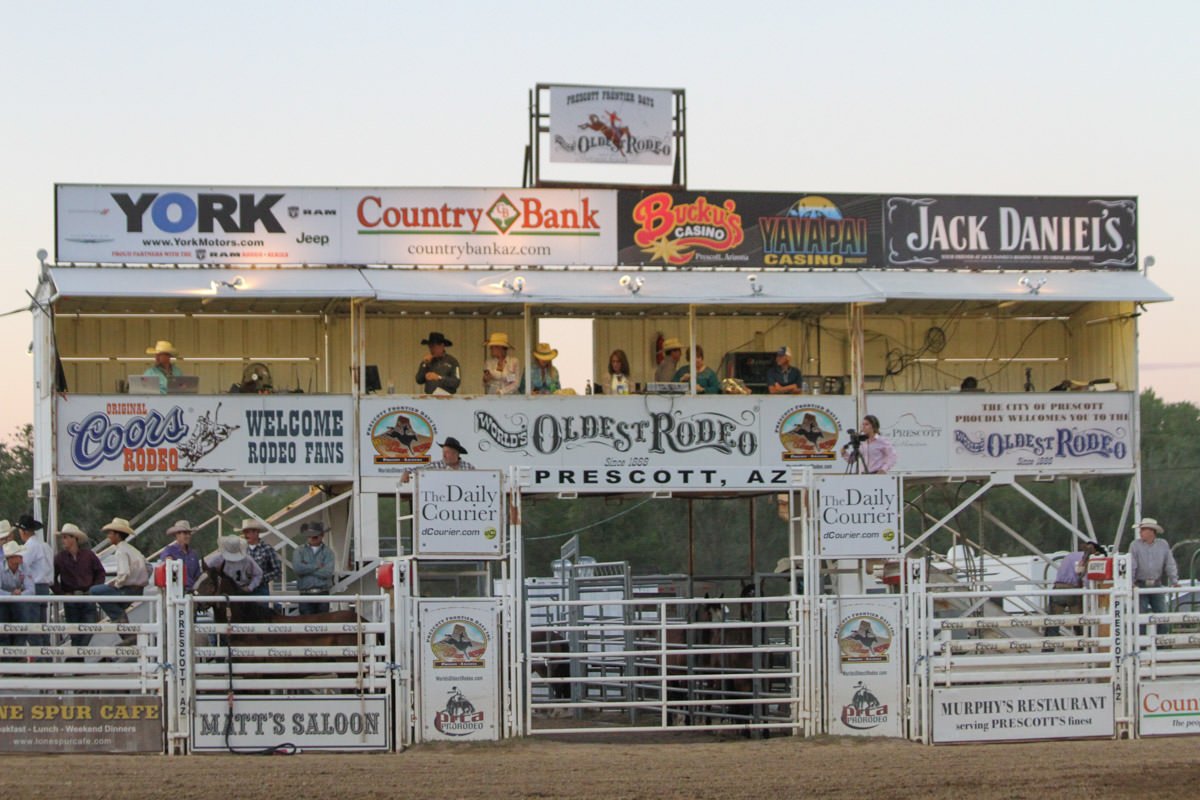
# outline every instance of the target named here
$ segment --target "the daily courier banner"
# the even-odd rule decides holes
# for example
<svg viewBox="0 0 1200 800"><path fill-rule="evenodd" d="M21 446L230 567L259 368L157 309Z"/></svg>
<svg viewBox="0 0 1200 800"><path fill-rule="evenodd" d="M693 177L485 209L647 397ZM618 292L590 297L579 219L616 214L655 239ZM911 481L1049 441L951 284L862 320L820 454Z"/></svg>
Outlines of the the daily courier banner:
<svg viewBox="0 0 1200 800"><path fill-rule="evenodd" d="M818 481L818 524L819 548L822 556L855 558L880 557L899 554L902 536L899 479L896 475L863 475L823 475Z"/></svg>
<svg viewBox="0 0 1200 800"><path fill-rule="evenodd" d="M875 598L845 598L831 602L826 608L827 665L829 678L828 729L834 735L880 736L902 737L901 651L900 597L879 597Z"/></svg>
<svg viewBox="0 0 1200 800"><path fill-rule="evenodd" d="M1001 269L1006 268L1049 269L1137 269L1137 198L940 196L915 194L888 196L884 201L884 248L888 267Z"/></svg>
<svg viewBox="0 0 1200 800"><path fill-rule="evenodd" d="M673 94L670 90L653 89L551 86L550 91L550 160L554 162L668 165L673 164L674 142L672 122Z"/></svg>
<svg viewBox="0 0 1200 800"><path fill-rule="evenodd" d="M1113 685L1108 683L1092 684L1055 683L947 688L935 688L933 694L933 742L938 743L984 741L1013 741L1043 739L1071 739L1112 736L1114 731Z"/></svg>
<svg viewBox="0 0 1200 800"><path fill-rule="evenodd" d="M56 187L57 261L62 262L106 263L261 264L451 264L562 265L615 263L615 191L466 188L351 188L119 186L61 185Z"/></svg>
<svg viewBox="0 0 1200 800"><path fill-rule="evenodd" d="M418 556L442 555L493 558L501 555L503 524L503 500L501 471L496 470L424 470L417 473L415 493L416 519L415 551Z"/></svg>
<svg viewBox="0 0 1200 800"><path fill-rule="evenodd" d="M149 477L175 475L213 475L235 479L242 477L286 477L351 480L353 476L353 400L347 396L309 395L236 395L98 396L75 395L57 400L57 469L60 477Z"/></svg>
<svg viewBox="0 0 1200 800"><path fill-rule="evenodd" d="M788 487L792 467L809 467L818 472L841 472L845 466L838 453L856 419L854 398L838 396L798 397L743 396L695 397L646 395L626 397L540 397L535 403L522 398L374 398L361 401L361 471L363 476L397 476L441 458L440 442L453 435L469 450L465 458L476 469L528 467L532 490L592 492L658 489L755 489Z"/></svg>
<svg viewBox="0 0 1200 800"><path fill-rule="evenodd" d="M971 393L954 394L869 394L867 412L879 416L882 434L894 444L897 454L897 472L943 474L948 471L970 473L994 470L1061 473L1105 471L1127 472L1133 469L1132 394L1123 392Z"/></svg>
<svg viewBox="0 0 1200 800"><path fill-rule="evenodd" d="M851 269L881 266L884 259L879 249L881 238L881 198L877 195L816 194L806 193L690 192L628 191L619 192L619 262L625 265L650 265L671 267L732 266L791 268L827 267Z"/></svg>

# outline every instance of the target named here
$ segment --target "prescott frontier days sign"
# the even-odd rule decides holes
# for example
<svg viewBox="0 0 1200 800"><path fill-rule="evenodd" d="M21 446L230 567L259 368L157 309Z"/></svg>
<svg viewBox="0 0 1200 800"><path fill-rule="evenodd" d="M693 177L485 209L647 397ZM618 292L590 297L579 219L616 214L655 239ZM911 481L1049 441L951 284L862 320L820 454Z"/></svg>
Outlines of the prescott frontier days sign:
<svg viewBox="0 0 1200 800"><path fill-rule="evenodd" d="M421 265L618 266L885 269L889 268L1134 270L1137 266L1137 199L1129 197L1069 197L848 194L813 192L667 192L612 189L219 187L88 185L61 184L56 187L57 261L77 263L250 265L257 264L358 265L371 264ZM575 152L610 152L586 144L591 134L574 138ZM660 158L648 144L653 137L643 138L636 158ZM657 107L670 99L645 97Z"/></svg>

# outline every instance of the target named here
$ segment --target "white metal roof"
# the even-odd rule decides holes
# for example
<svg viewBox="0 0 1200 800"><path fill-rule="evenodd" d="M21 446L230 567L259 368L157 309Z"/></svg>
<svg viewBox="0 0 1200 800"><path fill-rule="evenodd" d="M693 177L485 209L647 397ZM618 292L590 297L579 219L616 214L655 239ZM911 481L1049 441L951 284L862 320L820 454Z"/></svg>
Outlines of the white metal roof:
<svg viewBox="0 0 1200 800"><path fill-rule="evenodd" d="M939 272L880 272L862 272L869 284L890 300L957 300L997 302L1011 301L1028 302L1100 302L1109 301L1156 302L1171 301L1172 297L1139 272L1068 271L1027 273Z"/></svg>
<svg viewBox="0 0 1200 800"><path fill-rule="evenodd" d="M370 298L375 294L358 269L318 268L271 269L187 268L52 267L49 272L55 288L53 301L61 298L112 297L195 299L215 298L228 299L289 298L302 299L325 298Z"/></svg>

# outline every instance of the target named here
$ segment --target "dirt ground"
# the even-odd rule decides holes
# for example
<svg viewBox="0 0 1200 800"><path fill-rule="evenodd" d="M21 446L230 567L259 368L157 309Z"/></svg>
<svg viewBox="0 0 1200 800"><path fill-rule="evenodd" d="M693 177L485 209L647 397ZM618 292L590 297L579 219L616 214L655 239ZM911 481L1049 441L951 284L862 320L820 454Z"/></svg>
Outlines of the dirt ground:
<svg viewBox="0 0 1200 800"><path fill-rule="evenodd" d="M776 738L760 742L704 735L674 742L668 738L572 741L532 739L477 745L439 744L414 747L401 754L303 754L291 757L217 756L0 756L0 796L7 800L22 798L219 798L223 800L397 798L540 797L565 798L699 798L777 800L799 796L845 798L1049 798L1144 795L1156 798L1195 798L1200 780L1200 739L1193 737L1130 741L1103 741L933 747L893 740Z"/></svg>

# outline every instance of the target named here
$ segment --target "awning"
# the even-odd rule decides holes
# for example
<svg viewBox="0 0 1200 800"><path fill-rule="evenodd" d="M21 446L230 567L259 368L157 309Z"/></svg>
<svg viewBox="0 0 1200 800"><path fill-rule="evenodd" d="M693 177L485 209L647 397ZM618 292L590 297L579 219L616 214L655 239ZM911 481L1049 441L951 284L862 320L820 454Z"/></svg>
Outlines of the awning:
<svg viewBox="0 0 1200 800"><path fill-rule="evenodd" d="M889 300L920 300L1066 303L1120 301L1149 303L1171 301L1172 297L1137 271L1052 272L1022 273L928 272L879 272L863 272L867 281Z"/></svg>
<svg viewBox="0 0 1200 800"><path fill-rule="evenodd" d="M55 288L53 299L128 297L138 298L217 299L291 298L348 299L373 296L374 291L356 268L209 268L63 267L50 268L50 276Z"/></svg>

